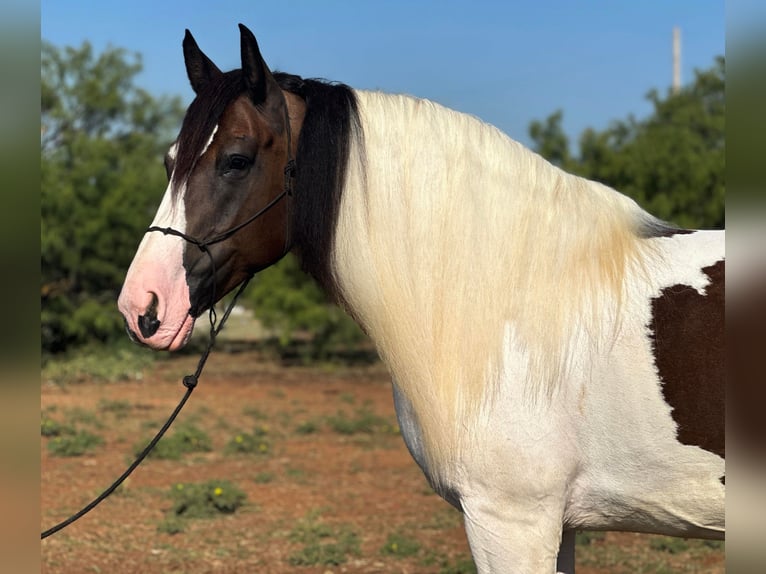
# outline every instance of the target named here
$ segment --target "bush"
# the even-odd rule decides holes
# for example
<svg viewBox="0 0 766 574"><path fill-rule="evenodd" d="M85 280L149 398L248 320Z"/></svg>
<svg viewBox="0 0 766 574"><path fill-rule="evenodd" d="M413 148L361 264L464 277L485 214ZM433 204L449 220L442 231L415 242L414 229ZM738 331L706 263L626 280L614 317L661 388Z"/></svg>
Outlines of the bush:
<svg viewBox="0 0 766 574"><path fill-rule="evenodd" d="M149 366L158 358L157 354L133 344L125 338L125 341L106 345L93 343L59 354L45 356L41 372L41 379L47 383L64 384L86 382L84 381L117 382L129 380L139 380L143 377L144 369Z"/></svg>
<svg viewBox="0 0 766 574"><path fill-rule="evenodd" d="M56 353L94 341L110 341L125 337L122 320L115 303L123 279L136 248L166 185L166 177L160 160L179 125L183 114L180 98L155 98L134 83L142 67L139 56L111 46L97 54L90 43L61 49L43 41L41 56L41 312L41 340L43 353Z"/></svg>
<svg viewBox="0 0 766 574"><path fill-rule="evenodd" d="M302 272L295 257L290 254L277 264L259 273L248 291L246 301L251 306L262 325L275 333L283 350L295 343L301 336L310 338L305 352L308 359L323 359L339 347L352 347L358 345L367 338L355 323L341 309L329 302L314 280Z"/></svg>
<svg viewBox="0 0 766 574"><path fill-rule="evenodd" d="M234 436L226 445L225 450L226 454L245 454L268 455L271 451L271 444L266 432L263 427L259 427L254 433L240 433Z"/></svg>
<svg viewBox="0 0 766 574"><path fill-rule="evenodd" d="M187 518L206 518L222 514L231 514L244 504L246 500L246 494L227 480L212 480L202 483L177 483L171 490L170 495L174 503L170 515Z"/></svg>
<svg viewBox="0 0 766 574"><path fill-rule="evenodd" d="M50 439L47 446L53 456L70 457L80 456L97 446L103 444L103 438L86 431L80 431L69 434L62 434Z"/></svg>
<svg viewBox="0 0 766 574"><path fill-rule="evenodd" d="M63 435L70 435L76 433L73 427L66 425L47 417L43 417L41 420L41 436L46 437L55 437Z"/></svg>
<svg viewBox="0 0 766 574"><path fill-rule="evenodd" d="M148 456L155 458L160 459L179 460L183 454L198 452L208 452L212 450L212 442L209 436L202 430L189 423L178 426L172 434L164 436L157 444ZM149 438L136 444L133 451L137 456L145 448L149 441Z"/></svg>

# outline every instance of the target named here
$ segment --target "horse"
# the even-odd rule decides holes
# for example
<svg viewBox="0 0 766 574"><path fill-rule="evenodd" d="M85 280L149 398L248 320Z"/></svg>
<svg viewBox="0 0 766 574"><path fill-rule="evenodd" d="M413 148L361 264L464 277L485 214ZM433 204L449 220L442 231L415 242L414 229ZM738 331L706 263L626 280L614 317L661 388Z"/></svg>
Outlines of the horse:
<svg viewBox="0 0 766 574"><path fill-rule="evenodd" d="M391 374L394 404L404 443L434 489L461 512L477 572L573 572L575 530L616 530L723 539L725 474L723 343L725 231L683 230L654 218L627 197L602 184L568 174L481 120L415 97L367 91L269 70L252 32L240 24L241 68L224 73L203 53L187 29L183 42L186 71L195 95L165 160L169 182L152 225L142 238L117 301L131 339L155 349L178 350L188 341L196 318L245 279L293 252L309 275L366 331Z"/></svg>

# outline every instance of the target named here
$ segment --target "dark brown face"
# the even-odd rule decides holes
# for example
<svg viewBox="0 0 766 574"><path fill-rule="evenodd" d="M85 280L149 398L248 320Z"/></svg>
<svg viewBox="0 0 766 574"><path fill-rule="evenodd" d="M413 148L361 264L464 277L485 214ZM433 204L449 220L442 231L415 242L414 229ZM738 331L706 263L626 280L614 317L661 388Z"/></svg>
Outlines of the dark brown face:
<svg viewBox="0 0 766 574"><path fill-rule="evenodd" d="M295 145L303 111L302 102L290 95L290 114L287 100L262 59L255 39L249 31L242 26L242 69L223 73L201 52L188 31L184 43L187 72L197 96L187 112L179 138L166 157L170 182L152 226L166 231L146 234L129 269L118 304L134 339L153 347L172 350L182 347L188 340L196 317L254 272L272 264L282 257L290 245L289 229L290 197L286 194L284 168L296 151L287 149Z"/></svg>
<svg viewBox="0 0 766 574"><path fill-rule="evenodd" d="M228 106L214 130L210 144L199 159L186 184L183 200L187 223L186 234L204 241L221 235L243 223L279 197L284 191L284 167L288 160L286 130L284 124L276 128L267 121L245 95ZM196 316L209 306L212 297L218 299L253 273L272 264L284 254L289 245L288 213L290 198L285 196L266 212L225 240L208 247L212 258L194 245L187 243L182 260L191 297L191 313ZM215 289L213 294L213 272L215 272Z"/></svg>

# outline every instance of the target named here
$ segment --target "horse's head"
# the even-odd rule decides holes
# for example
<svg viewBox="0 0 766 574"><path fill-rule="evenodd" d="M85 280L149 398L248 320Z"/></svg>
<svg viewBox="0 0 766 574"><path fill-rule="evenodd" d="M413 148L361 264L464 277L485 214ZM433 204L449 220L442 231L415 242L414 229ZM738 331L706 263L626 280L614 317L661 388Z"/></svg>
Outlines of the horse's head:
<svg viewBox="0 0 766 574"><path fill-rule="evenodd" d="M187 110L179 136L166 155L165 162L169 183L151 228L143 238L128 272L118 303L131 337L154 348L174 350L183 346L190 338L195 318L254 272L272 264L284 255L290 246L289 211L289 172L302 116L302 102L291 94L283 93L263 60L254 37L248 29L240 24L242 69L224 73L203 54L187 30L183 45L187 73L196 97Z"/></svg>

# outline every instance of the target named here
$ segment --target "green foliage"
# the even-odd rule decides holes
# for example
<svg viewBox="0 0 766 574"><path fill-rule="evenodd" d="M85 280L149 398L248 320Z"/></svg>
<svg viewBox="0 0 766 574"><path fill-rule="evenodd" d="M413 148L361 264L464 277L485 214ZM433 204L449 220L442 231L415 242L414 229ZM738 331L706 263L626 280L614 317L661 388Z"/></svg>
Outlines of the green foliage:
<svg viewBox="0 0 766 574"><path fill-rule="evenodd" d="M441 565L441 569L439 570L439 574L476 574L477 570L475 565L472 559L469 557L467 558L459 558L453 563L448 560L443 561Z"/></svg>
<svg viewBox="0 0 766 574"><path fill-rule="evenodd" d="M656 551L665 552L672 554L680 554L686 552L689 548L688 541L682 538L678 538L665 536L658 536L650 539L649 544L651 549Z"/></svg>
<svg viewBox="0 0 766 574"><path fill-rule="evenodd" d="M302 272L295 257L289 255L277 264L259 273L256 277L247 297L247 301L253 308L257 317L266 328L271 330L277 335L280 346L284 349L292 345L301 338L309 338L307 359L326 358L334 349L356 345L364 340L364 335L356 324L338 307L328 302L326 297L314 281Z"/></svg>
<svg viewBox="0 0 766 574"><path fill-rule="evenodd" d="M261 410L256 407L251 406L247 406L242 409L242 413L247 416L252 418L255 420L259 421L267 420L268 416L265 412Z"/></svg>
<svg viewBox="0 0 766 574"><path fill-rule="evenodd" d="M144 368L153 363L157 355L130 343L127 339L117 344L107 345L91 344L56 355L48 356L42 365L41 380L47 383L64 384L79 383L87 381L114 382L129 380L140 380L143 376Z"/></svg>
<svg viewBox="0 0 766 574"><path fill-rule="evenodd" d="M228 481L211 480L203 483L178 483L171 488L170 494L173 504L171 515L186 518L206 518L222 514L231 514L246 501L246 494L240 489Z"/></svg>
<svg viewBox="0 0 766 574"><path fill-rule="evenodd" d="M297 434L304 435L313 434L319 430L319 425L317 421L313 419L299 423L296 427L295 431Z"/></svg>
<svg viewBox="0 0 766 574"><path fill-rule="evenodd" d="M271 453L272 447L266 428L262 426L256 428L253 433L237 433L227 444L224 451L228 454L243 454L268 455Z"/></svg>
<svg viewBox="0 0 766 574"><path fill-rule="evenodd" d="M129 415L133 408L133 404L129 401L121 399L113 400L102 399L99 403L98 407L99 411L112 413L117 419L124 419Z"/></svg>
<svg viewBox="0 0 766 574"><path fill-rule="evenodd" d="M178 460L185 454L200 452L208 452L212 450L212 442L208 434L191 423L187 423L178 426L171 434L164 436L157 444L148 456L159 459L172 460ZM133 451L136 455L143 451L150 439L146 439L136 444Z"/></svg>
<svg viewBox="0 0 766 574"><path fill-rule="evenodd" d="M76 431L71 433L61 434L49 440L47 447L51 454L55 456L68 457L80 456L98 446L104 443L102 438L86 431Z"/></svg>
<svg viewBox="0 0 766 574"><path fill-rule="evenodd" d="M379 552L384 555L399 557L405 557L412 556L418 553L420 549L420 544L410 536L406 536L401 532L397 531L389 534L386 542Z"/></svg>
<svg viewBox="0 0 766 574"><path fill-rule="evenodd" d="M327 422L331 429L337 433L342 434L351 435L360 433L371 434L398 434L398 427L389 423L387 419L379 416L366 408L361 408L356 411L355 416L349 416L342 410L338 411L336 415L327 418Z"/></svg>
<svg viewBox="0 0 766 574"><path fill-rule="evenodd" d="M173 535L185 532L186 524L184 520L176 516L169 516L160 522L157 528L157 532Z"/></svg>
<svg viewBox="0 0 766 574"><path fill-rule="evenodd" d="M66 417L69 423L73 425L86 425L100 429L104 427L104 425L101 419L96 412L77 406L67 410L67 414Z"/></svg>
<svg viewBox="0 0 766 574"><path fill-rule="evenodd" d="M627 120L614 122L602 133L589 128L579 138L579 157L573 157L569 149L569 142L561 126L563 112L557 111L542 122L532 122L529 132L534 142L535 150L563 169L606 184L632 197L651 213L662 219L690 228L719 228L724 226L725 158L725 71L723 58L718 58L711 69L696 72L694 82L677 93L669 93L663 97L654 89L647 96L654 109L652 115L641 121L629 116Z"/></svg>
<svg viewBox="0 0 766 574"><path fill-rule="evenodd" d="M288 559L290 564L294 566L339 565L345 563L349 554L354 555L360 555L359 537L351 528L345 525L334 528L319 521L317 513L312 511L305 518L299 521L289 535L291 541L303 544L302 549L291 554Z"/></svg>
<svg viewBox="0 0 766 574"><path fill-rule="evenodd" d="M719 559L724 548L720 541L695 540L655 535L631 535L631 542L621 542L609 538L609 534L593 532L577 533L577 549L578 565L594 568L599 571L612 572L616 574L629 573L634 574L639 573L652 574L708 571L702 565L715 563ZM591 535L584 544L581 540L580 534Z"/></svg>
<svg viewBox="0 0 766 574"><path fill-rule="evenodd" d="M41 319L43 352L53 353L90 341L106 341L122 335L122 320L116 309L115 301L126 270L145 228L152 217L166 184L162 157L183 115L179 98L155 98L133 84L142 67L140 57L113 47L97 55L88 42L77 48L57 48L44 41L41 57Z"/></svg>
<svg viewBox="0 0 766 574"><path fill-rule="evenodd" d="M46 437L55 437L65 435L70 435L75 433L74 427L68 426L46 416L41 417L41 436Z"/></svg>
<svg viewBox="0 0 766 574"><path fill-rule="evenodd" d="M587 546L591 544L595 541L602 541L605 537L605 533L601 531L577 531L575 537L575 544L579 546Z"/></svg>
<svg viewBox="0 0 766 574"><path fill-rule="evenodd" d="M563 110L558 110L545 119L545 123L538 121L534 121L530 124L529 131L530 136L536 144L536 151L554 164L565 169L569 167L572 160L569 149L569 144L568 139L561 127L561 123L563 118Z"/></svg>
<svg viewBox="0 0 766 574"><path fill-rule="evenodd" d="M273 473L267 472L258 472L253 479L256 484L267 484L273 481L274 477Z"/></svg>

